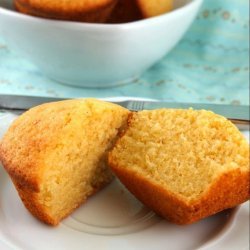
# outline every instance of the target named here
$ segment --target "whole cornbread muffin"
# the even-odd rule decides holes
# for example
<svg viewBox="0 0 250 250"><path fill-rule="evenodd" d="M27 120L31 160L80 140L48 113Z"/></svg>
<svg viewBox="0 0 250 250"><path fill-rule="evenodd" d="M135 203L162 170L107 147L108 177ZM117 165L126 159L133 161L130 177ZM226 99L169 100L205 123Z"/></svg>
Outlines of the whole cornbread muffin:
<svg viewBox="0 0 250 250"><path fill-rule="evenodd" d="M47 224L56 225L76 208L86 201L87 198L102 188L112 180L112 174L110 170L106 165L106 160L107 152L113 144L120 129L127 119L129 111L117 105L91 99L79 99L46 104L31 109L16 119L2 139L0 143L0 160L11 178L25 206L33 215Z"/></svg>
<svg viewBox="0 0 250 250"><path fill-rule="evenodd" d="M129 120L127 129L118 141L109 156L109 163L112 169L126 187L141 201L160 215L177 224L189 224L226 209L234 207L248 200L250 191L249 190L250 173L249 164L249 146L245 138L231 122L225 118L208 111L161 109L157 110L134 113Z"/></svg>
<svg viewBox="0 0 250 250"><path fill-rule="evenodd" d="M47 18L51 19L66 20L89 22L99 23L104 22L108 19L111 13L117 2L117 0L64 0L59 1L53 0L13 0L17 10L23 13L35 16Z"/></svg>

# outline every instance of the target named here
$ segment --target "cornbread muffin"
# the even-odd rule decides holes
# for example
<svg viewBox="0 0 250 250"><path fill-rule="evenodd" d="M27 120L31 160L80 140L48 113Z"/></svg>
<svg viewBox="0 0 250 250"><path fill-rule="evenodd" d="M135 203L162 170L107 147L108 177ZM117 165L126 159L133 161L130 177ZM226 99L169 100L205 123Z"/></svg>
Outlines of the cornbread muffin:
<svg viewBox="0 0 250 250"><path fill-rule="evenodd" d="M141 10L142 13L144 18L147 18L157 16L168 12L172 10L173 8L173 0L136 0L140 10Z"/></svg>
<svg viewBox="0 0 250 250"><path fill-rule="evenodd" d="M101 23L106 21L110 15L118 0L81 0L83 1L75 0L71 1L65 0L58 1L48 0L15 0L14 3L17 10L23 13L35 16L47 18L51 19L66 20L78 21L87 22Z"/></svg>
<svg viewBox="0 0 250 250"><path fill-rule="evenodd" d="M3 138L0 144L0 158L4 166L11 178L25 206L34 216L48 224L56 225L89 197L111 181L112 177L112 173L106 165L105 161L107 153L118 133L119 129L126 121L129 111L117 105L91 99L78 99L46 104L33 108L22 115L13 123Z"/></svg>
<svg viewBox="0 0 250 250"><path fill-rule="evenodd" d="M142 19L142 14L136 2L136 0L119 0L116 6L113 11L108 20L108 23L123 23L135 21Z"/></svg>
<svg viewBox="0 0 250 250"><path fill-rule="evenodd" d="M113 171L133 194L146 205L167 219L178 224L189 224L228 208L231 208L249 199L249 145L243 136L233 124L225 118L208 111L162 109L153 111L144 111L133 114L129 120L127 129L124 134L117 142L115 147L109 155L109 163Z"/></svg>

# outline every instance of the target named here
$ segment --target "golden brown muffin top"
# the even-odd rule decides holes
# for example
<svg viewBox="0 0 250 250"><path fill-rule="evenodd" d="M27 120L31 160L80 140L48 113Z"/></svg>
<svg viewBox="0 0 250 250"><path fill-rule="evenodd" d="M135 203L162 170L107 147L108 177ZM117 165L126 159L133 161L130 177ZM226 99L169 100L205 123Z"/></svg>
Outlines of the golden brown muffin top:
<svg viewBox="0 0 250 250"><path fill-rule="evenodd" d="M18 0L18 2L24 5L29 6L36 6L36 8L41 10L43 9L50 10L52 13L54 9L55 10L66 12L76 11L80 9L83 10L90 11L97 8L104 6L115 0L59 0L61 1L53 0Z"/></svg>
<svg viewBox="0 0 250 250"><path fill-rule="evenodd" d="M60 150L60 148L70 147L75 137L78 133L82 133L86 134L86 140L91 140L91 133L98 133L93 126L94 122L98 121L104 112L109 112L120 111L120 115L124 115L125 109L117 105L92 99L79 99L77 100L70 100L52 103L44 104L31 109L16 119L10 127L0 143L0 158L9 174L21 184L24 183L32 189L39 189L39 177L43 174L44 167L50 153L55 150Z"/></svg>

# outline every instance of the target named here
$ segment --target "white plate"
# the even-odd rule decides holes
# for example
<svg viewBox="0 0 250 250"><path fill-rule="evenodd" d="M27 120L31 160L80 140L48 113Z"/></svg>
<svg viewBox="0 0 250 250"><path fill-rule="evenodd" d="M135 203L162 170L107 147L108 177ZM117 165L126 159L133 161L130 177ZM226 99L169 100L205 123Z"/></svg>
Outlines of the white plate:
<svg viewBox="0 0 250 250"><path fill-rule="evenodd" d="M54 228L41 223L31 216L25 208L19 198L10 180L1 166L0 169L0 250L19 249L27 250L31 249L62 250L92 250L96 249L107 250L164 250L168 249L173 250L214 249L240 249L249 249L249 202L248 202L233 210L228 210L189 226L178 226L170 223L157 216L146 208L138 201L116 180L100 193L89 199L89 201L78 209L58 226ZM0 138L16 116L10 114L0 115ZM250 133L244 133L248 137Z"/></svg>

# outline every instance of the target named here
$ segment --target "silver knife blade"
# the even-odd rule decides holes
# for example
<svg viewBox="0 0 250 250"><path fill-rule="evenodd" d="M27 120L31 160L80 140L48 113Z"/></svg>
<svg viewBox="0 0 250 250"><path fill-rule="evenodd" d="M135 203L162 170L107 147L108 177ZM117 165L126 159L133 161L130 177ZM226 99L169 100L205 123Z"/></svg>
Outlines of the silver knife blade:
<svg viewBox="0 0 250 250"><path fill-rule="evenodd" d="M250 119L249 106L245 105L229 105L215 104L193 103L178 103L158 101L145 101L128 100L124 101L118 101L112 102L120 105L133 111L145 110L149 110L162 108L185 109L192 108L198 110L202 109L209 110L226 117L229 119L234 120L249 121ZM0 95L0 109L13 110L22 110L24 111L38 105L45 103L59 101L69 99L69 98L46 97L34 96L9 95L8 95Z"/></svg>
<svg viewBox="0 0 250 250"><path fill-rule="evenodd" d="M1 109L16 110L27 110L35 106L46 103L58 101L65 100L65 98L49 97L29 96L13 95L0 95L0 107Z"/></svg>
<svg viewBox="0 0 250 250"><path fill-rule="evenodd" d="M128 109L133 110L148 110L164 108L181 109L187 109L192 108L196 110L203 110L201 109L213 111L214 113L219 114L232 120L236 120L249 121L250 119L249 106L245 105L236 105L216 104L194 103L183 103L161 102L150 102L136 101L138 102L129 103L127 107Z"/></svg>

